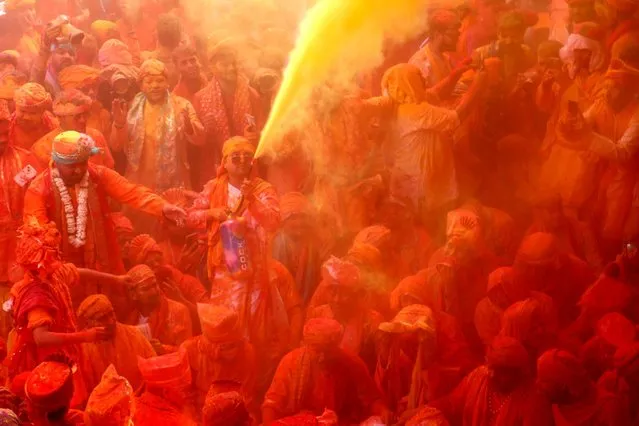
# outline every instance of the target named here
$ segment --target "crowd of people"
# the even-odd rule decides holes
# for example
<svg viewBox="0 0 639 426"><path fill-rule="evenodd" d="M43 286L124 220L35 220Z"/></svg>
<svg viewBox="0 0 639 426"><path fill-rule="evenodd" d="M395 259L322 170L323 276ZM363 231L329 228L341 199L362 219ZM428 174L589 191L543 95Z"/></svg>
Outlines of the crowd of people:
<svg viewBox="0 0 639 426"><path fill-rule="evenodd" d="M348 89L318 86L308 125L281 135L280 149L258 158L254 155L295 42L299 17L267 2L216 2L216 10L200 10L216 19L198 19L194 0L6 0L0 22L0 242L0 425L200 425L623 426L639 425L639 173L639 2L632 0L553 0L549 2L476 0L458 7L430 9L415 40L386 44L381 66L355 75Z"/></svg>

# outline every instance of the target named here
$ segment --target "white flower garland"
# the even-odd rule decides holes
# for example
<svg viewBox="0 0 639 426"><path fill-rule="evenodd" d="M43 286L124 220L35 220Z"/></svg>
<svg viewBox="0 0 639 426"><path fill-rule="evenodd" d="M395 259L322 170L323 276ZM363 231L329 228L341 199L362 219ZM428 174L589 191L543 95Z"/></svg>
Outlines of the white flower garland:
<svg viewBox="0 0 639 426"><path fill-rule="evenodd" d="M88 171L83 177L76 189L78 205L77 214L77 218L75 214L74 209L70 194L61 177L58 170L54 168L52 171L52 180L58 190L61 200L64 206L64 211L66 218L68 236L70 245L76 248L82 247L86 241L86 232L88 209L87 205L88 197Z"/></svg>

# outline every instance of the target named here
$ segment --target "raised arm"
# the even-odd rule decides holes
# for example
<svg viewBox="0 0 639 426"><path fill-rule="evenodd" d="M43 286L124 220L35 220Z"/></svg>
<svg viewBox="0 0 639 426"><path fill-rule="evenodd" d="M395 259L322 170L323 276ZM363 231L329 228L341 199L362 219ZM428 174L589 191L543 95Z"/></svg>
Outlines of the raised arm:
<svg viewBox="0 0 639 426"><path fill-rule="evenodd" d="M105 167L97 167L101 182L108 196L119 202L130 206L145 213L158 217L163 216L163 209L167 204L165 200L152 192L149 188L136 184L132 183L116 172Z"/></svg>

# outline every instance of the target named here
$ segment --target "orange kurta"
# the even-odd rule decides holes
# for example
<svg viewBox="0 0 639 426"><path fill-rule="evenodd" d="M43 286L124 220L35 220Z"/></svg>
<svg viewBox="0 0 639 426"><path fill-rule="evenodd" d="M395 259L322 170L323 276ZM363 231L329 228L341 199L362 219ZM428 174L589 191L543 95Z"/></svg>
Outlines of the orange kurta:
<svg viewBox="0 0 639 426"><path fill-rule="evenodd" d="M25 196L24 218L35 217L41 224L53 220L62 234L62 250L64 258L80 266L99 270L120 273L123 269L107 201L107 197L135 208L156 217L161 217L165 201L147 188L129 182L115 171L102 166L89 166L90 180L88 205L90 213L87 222L87 240L83 247L77 249L69 244L66 222L60 197L51 179L50 171L46 171L38 176L31 184ZM68 188L74 205L77 201L74 188Z"/></svg>
<svg viewBox="0 0 639 426"><path fill-rule="evenodd" d="M50 164L51 156L53 139L64 131L60 128L56 128L48 133L33 144L31 151L37 158L44 169ZM94 140L97 147L103 150L102 154L91 157L89 161L93 164L107 167L112 169L115 163L105 138L101 132L93 128L87 127L86 132L84 132Z"/></svg>
<svg viewBox="0 0 639 426"><path fill-rule="evenodd" d="M160 305L148 318L144 318L139 312L135 311L131 313L127 322L132 325L136 325L150 334L147 338L157 339L163 345L165 352L172 352L176 351L178 346L192 337L192 321L188 308L181 304L165 297L162 297Z"/></svg>
<svg viewBox="0 0 639 426"><path fill-rule="evenodd" d="M133 326L117 323L113 340L82 344L83 357L85 364L81 369L88 389L92 389L99 383L104 372L110 364L114 365L118 373L127 379L134 389L138 389L142 382L142 378L138 368L138 357L148 358L156 355L154 349L139 329Z"/></svg>

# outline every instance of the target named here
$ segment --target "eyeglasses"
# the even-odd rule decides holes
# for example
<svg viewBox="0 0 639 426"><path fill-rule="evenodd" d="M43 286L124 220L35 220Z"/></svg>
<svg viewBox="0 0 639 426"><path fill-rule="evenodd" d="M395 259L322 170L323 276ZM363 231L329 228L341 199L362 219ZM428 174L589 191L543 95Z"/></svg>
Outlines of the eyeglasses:
<svg viewBox="0 0 639 426"><path fill-rule="evenodd" d="M234 154L230 156L231 161L234 165L238 165L242 163L242 162L246 163L250 163L253 159L253 155L249 153L240 153L238 154Z"/></svg>

